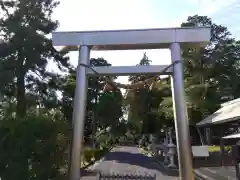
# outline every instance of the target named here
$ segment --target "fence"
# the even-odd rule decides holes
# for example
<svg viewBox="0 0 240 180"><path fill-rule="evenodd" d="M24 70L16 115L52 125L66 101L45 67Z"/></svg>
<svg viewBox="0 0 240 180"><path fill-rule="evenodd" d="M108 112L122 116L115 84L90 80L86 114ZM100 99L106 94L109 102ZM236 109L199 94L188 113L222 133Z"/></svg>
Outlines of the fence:
<svg viewBox="0 0 240 180"><path fill-rule="evenodd" d="M149 174L140 175L132 174L108 174L98 173L97 178L97 180L156 180L156 175L154 174L155 175Z"/></svg>

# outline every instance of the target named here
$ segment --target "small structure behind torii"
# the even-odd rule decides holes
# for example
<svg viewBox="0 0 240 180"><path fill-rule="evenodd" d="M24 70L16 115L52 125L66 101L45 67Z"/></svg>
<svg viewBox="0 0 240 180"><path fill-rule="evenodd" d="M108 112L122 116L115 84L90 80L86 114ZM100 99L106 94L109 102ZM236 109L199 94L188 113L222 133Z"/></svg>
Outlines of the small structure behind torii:
<svg viewBox="0 0 240 180"><path fill-rule="evenodd" d="M80 64L89 65L90 50L119 50L142 49L157 49L170 48L173 67L164 74L172 74L172 92L174 108L175 125L177 141L177 145L179 164L180 176L182 180L193 180L192 162L189 138L189 130L187 113L185 105L184 94L183 72L181 63L176 63L181 60L181 55L180 44L193 46L206 45L210 39L210 28L206 27L199 28L171 28L153 29L131 30L98 31L72 32L54 32L52 35L53 46L67 46L69 50L75 50L79 51L79 58L77 70L76 86L73 111L73 139L71 151L70 174L70 180L80 180L80 156L82 141L84 124L87 90L87 75L93 75L93 73ZM117 75L158 74L168 66L164 65L165 66L143 66L97 67L93 68L98 72L98 75Z"/></svg>

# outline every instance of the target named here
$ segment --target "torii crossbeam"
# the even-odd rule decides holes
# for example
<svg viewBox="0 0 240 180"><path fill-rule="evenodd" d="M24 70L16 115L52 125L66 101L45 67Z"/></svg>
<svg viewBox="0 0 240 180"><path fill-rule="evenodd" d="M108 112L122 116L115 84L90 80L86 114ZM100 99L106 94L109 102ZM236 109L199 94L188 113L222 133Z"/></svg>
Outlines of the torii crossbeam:
<svg viewBox="0 0 240 180"><path fill-rule="evenodd" d="M169 28L153 29L131 30L98 31L72 32L54 32L52 35L53 46L62 46L66 49L75 51L79 51L79 64L89 64L89 60L90 50L119 50L142 49L155 49L170 48L172 63L174 63L181 60L180 44L195 46L205 46L210 40L210 27L202 27L200 28ZM184 93L183 71L181 63L177 63L164 74L172 74L172 79L171 84L174 109L175 125L180 174L181 180L193 180L192 162L189 135L188 117L185 104ZM70 175L70 180L80 180L80 154L84 128L84 124L87 90L87 75L93 75L93 73L82 66L78 65L77 71L76 86L73 110L73 138L71 150ZM157 74L167 66L138 66L112 67L95 67L95 69L99 75L121 75L144 74Z"/></svg>

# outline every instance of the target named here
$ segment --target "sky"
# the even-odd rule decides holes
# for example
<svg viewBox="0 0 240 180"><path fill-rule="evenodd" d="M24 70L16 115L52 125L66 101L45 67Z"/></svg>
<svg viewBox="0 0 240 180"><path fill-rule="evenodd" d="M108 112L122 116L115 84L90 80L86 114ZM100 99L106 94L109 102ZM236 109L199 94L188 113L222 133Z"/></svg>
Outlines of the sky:
<svg viewBox="0 0 240 180"><path fill-rule="evenodd" d="M240 0L160 0L60 0L60 4L54 12L53 19L59 21L60 25L57 31L73 31L96 30L136 29L151 28L179 27L182 22L186 21L188 16L197 14L200 15L206 15L212 18L214 22L227 26L235 38L240 39L240 27L238 23L240 18ZM134 65L138 64L143 55L144 52L146 52L153 65L170 64L170 51L166 49L167 50L157 50L113 51L91 51L90 57L95 58L102 57L114 66L121 66ZM70 52L70 59L72 64L76 66L78 59L78 52ZM127 83L127 77L121 77L116 80L123 83ZM54 66L50 65L50 69Z"/></svg>

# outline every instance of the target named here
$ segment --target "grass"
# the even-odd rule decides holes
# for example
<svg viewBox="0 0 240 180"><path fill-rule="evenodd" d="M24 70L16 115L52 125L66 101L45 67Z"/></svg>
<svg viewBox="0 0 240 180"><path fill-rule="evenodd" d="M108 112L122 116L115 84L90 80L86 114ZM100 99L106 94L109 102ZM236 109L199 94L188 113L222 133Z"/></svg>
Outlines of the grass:
<svg viewBox="0 0 240 180"><path fill-rule="evenodd" d="M213 146L208 146L208 150L210 153L219 152L220 152L220 146L216 146L212 145ZM140 152L146 155L150 155L151 153L149 151L142 147L140 147L139 150ZM227 151L231 150L231 146L224 146L224 150Z"/></svg>
<svg viewBox="0 0 240 180"><path fill-rule="evenodd" d="M216 146L212 145L214 146L208 146L208 151L211 153L216 152L220 152L220 146ZM226 146L224 147L225 151L227 151L231 150L231 146ZM146 150L143 148L139 148L139 149L142 153L146 154L147 150Z"/></svg>
<svg viewBox="0 0 240 180"><path fill-rule="evenodd" d="M138 147L139 152L147 156L152 157L153 155L153 153L148 151L148 150L143 147Z"/></svg>
<svg viewBox="0 0 240 180"><path fill-rule="evenodd" d="M209 146L208 149L208 151L212 153L213 152L220 152L220 146ZM224 147L225 151L231 150L231 147L230 146L226 146Z"/></svg>

